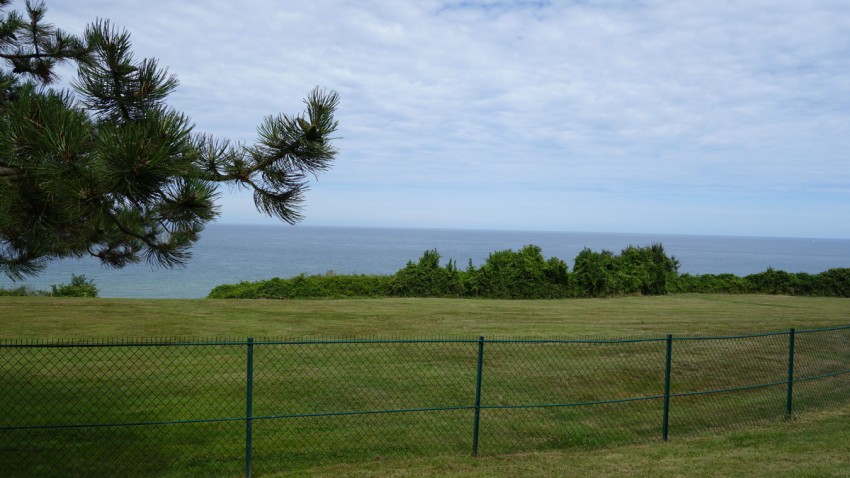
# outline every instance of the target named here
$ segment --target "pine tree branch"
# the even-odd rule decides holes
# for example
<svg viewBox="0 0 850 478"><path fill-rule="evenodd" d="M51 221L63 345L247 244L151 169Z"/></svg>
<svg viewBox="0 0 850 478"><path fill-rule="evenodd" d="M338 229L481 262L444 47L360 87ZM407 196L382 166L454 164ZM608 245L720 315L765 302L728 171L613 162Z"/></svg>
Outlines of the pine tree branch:
<svg viewBox="0 0 850 478"><path fill-rule="evenodd" d="M166 97L177 87L177 78L158 66L156 59L134 62L128 32L111 27L108 21L98 20L80 37L67 34L42 21L46 10L41 0L26 1L29 20L14 12L0 18L0 121L4 126L0 171L0 203L13 205L0 211L0 272L15 278L39 273L43 262L89 254L116 268L143 260L166 268L184 265L204 226L218 215L216 185L221 183L253 190L257 210L292 224L301 219L300 210L308 177L327 170L336 155L331 136L337 127L333 115L338 101L336 93L315 88L305 100L308 109L299 116L270 116L258 129L259 139L253 147L196 135L190 120L167 106ZM77 79L70 84L81 95L74 101L60 89L49 89L57 64L71 60L78 65ZM0 0L0 14L10 5L10 0ZM31 78L19 84L17 77Z"/></svg>
<svg viewBox="0 0 850 478"><path fill-rule="evenodd" d="M51 54L40 53L22 54L10 54L0 53L0 58L8 60L15 60L38 59L48 58L55 59L57 55Z"/></svg>
<svg viewBox="0 0 850 478"><path fill-rule="evenodd" d="M0 177L12 177L21 175L22 171L20 169L16 168L12 168L1 166L0 167Z"/></svg>
<svg viewBox="0 0 850 478"><path fill-rule="evenodd" d="M149 248L155 248L159 246L156 242L152 241L146 236L137 234L122 223L114 213L111 209L107 209L105 213L121 232L129 236L139 240L146 244Z"/></svg>

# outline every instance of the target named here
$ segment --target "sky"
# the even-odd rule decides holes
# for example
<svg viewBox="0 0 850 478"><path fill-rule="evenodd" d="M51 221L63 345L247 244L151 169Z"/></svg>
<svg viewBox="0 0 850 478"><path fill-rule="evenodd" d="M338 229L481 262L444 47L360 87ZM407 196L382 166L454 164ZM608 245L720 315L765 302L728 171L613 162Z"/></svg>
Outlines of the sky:
<svg viewBox="0 0 850 478"><path fill-rule="evenodd" d="M196 131L250 143L265 115L303 112L303 99L315 85L339 92L337 159L332 169L310 182L302 224L312 225L850 238L850 1L790 0L623 0L478 0L293 1L48 0L48 21L74 34L97 18L106 18L131 32L136 58L155 57L181 80L169 103L192 118ZM255 210L250 194L222 189L220 224L277 224Z"/></svg>

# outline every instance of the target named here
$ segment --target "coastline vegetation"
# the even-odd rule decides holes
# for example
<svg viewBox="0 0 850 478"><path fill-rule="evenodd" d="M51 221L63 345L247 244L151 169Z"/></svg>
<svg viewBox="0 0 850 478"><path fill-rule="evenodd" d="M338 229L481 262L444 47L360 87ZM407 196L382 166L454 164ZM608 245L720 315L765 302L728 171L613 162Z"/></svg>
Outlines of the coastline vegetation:
<svg viewBox="0 0 850 478"><path fill-rule="evenodd" d="M482 266L476 267L470 261L464 270L452 259L441 265L441 256L437 250L426 250L417 262L410 261L393 275L340 275L329 272L323 275L300 275L287 279L277 278L252 282L219 285L210 292L208 299L289 299L391 297L513 299L542 299L587 298L684 293L761 294L831 297L850 297L850 268L835 268L816 274L787 272L770 268L762 272L741 277L731 274L678 274L679 261L666 253L661 243L641 247L629 246L618 254L605 250L597 253L585 247L574 260L573 270L569 271L566 262L558 258L545 259L539 246L527 245L518 251L506 250L491 253Z"/></svg>
<svg viewBox="0 0 850 478"><path fill-rule="evenodd" d="M0 296L40 296L63 297L97 297L99 291L94 281L89 279L84 275L80 275L72 274L71 280L69 284L53 284L50 291L42 290L36 290L23 286L15 288L9 289L0 288Z"/></svg>

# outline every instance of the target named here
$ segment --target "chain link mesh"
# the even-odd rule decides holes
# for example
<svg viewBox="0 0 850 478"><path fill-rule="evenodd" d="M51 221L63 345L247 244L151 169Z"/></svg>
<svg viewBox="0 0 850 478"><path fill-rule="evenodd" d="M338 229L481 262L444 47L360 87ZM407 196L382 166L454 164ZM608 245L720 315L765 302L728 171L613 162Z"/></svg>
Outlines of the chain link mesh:
<svg viewBox="0 0 850 478"><path fill-rule="evenodd" d="M656 437L660 419L660 404L642 403L655 401L663 392L665 349L662 340L625 341L500 341L488 342L485 347L482 379L481 446L484 453L558 448L573 445L585 446L606 443L640 440L651 436L643 433L654 426Z"/></svg>
<svg viewBox="0 0 850 478"><path fill-rule="evenodd" d="M260 471L362 458L373 459L389 455L409 453L460 452L469 450L472 419L470 408L475 394L476 372L476 344L465 341L338 341L340 342L270 343L255 346L254 417L287 417L261 420L256 424L256 470Z"/></svg>
<svg viewBox="0 0 850 478"><path fill-rule="evenodd" d="M10 476L153 476L157 470L182 469L184 475L206 476L206 470L218 470L220 460L236 463L244 452L244 426L241 422L219 423L209 421L243 416L245 405L245 369L244 348L218 344L142 341L135 345L109 342L2 345L2 391L0 395L0 458ZM238 474L239 466L229 468Z"/></svg>
<svg viewBox="0 0 850 478"><path fill-rule="evenodd" d="M472 453L477 426L478 453L485 454L661 441L665 400L669 405L669 433L673 437L714 429L739 428L850 400L850 327L842 328L730 337L686 337L610 340L435 339L431 340L215 340L176 340L75 343L59 342L0 342L0 463L4 476L236 476L251 468L256 475L332 463L382 459L387 456ZM668 340L671 353L669 371L666 367ZM669 372L669 396L664 394Z"/></svg>
<svg viewBox="0 0 850 478"><path fill-rule="evenodd" d="M769 334L744 337L696 337L674 340L672 356L671 378L670 433L675 436L711 428L735 428L754 425L762 421L779 420L785 418L789 352L789 334Z"/></svg>
<svg viewBox="0 0 850 478"><path fill-rule="evenodd" d="M841 328L828 330L805 331L796 333L795 359L794 410L802 412L808 409L819 408L844 401L850 396L850 328Z"/></svg>

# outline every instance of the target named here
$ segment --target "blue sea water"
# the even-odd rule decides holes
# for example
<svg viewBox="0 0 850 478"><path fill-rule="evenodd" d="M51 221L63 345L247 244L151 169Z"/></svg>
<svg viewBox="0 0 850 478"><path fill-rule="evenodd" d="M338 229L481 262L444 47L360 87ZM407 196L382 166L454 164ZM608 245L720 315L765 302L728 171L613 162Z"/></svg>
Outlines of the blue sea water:
<svg viewBox="0 0 850 478"><path fill-rule="evenodd" d="M141 264L119 269L108 269L91 259L57 261L49 264L47 270L37 277L16 283L0 275L0 288L24 286L39 290L49 290L51 284L69 283L72 274L83 275L97 283L101 297L151 298L204 298L216 285L306 274L323 274L329 271L339 274L393 274L411 260L416 262L425 250L437 249L444 261L453 258L461 269L471 260L477 266L482 265L491 252L507 249L517 250L528 244L541 246L544 256L562 258L572 268L573 259L585 247L598 251L605 249L618 253L629 245L642 246L660 242L667 252L681 260L680 273L703 274L733 273L740 276L763 271L769 267L790 272L818 273L831 268L850 268L850 239L820 239L593 233L354 228L297 226L221 225L215 224L208 227L193 250L193 257L185 268L168 270Z"/></svg>

